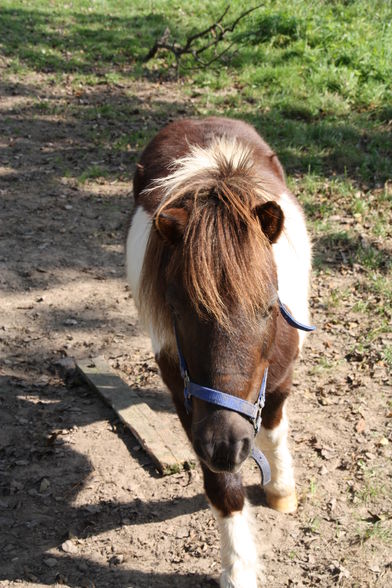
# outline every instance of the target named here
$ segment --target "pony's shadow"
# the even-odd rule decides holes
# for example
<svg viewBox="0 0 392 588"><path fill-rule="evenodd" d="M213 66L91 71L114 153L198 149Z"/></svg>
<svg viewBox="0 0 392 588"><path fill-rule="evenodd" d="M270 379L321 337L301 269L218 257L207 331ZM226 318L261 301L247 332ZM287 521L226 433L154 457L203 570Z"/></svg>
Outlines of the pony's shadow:
<svg viewBox="0 0 392 588"><path fill-rule="evenodd" d="M249 500L253 506L258 507L263 507L268 508L266 500L265 493L261 485L262 484L251 484L246 486L246 495Z"/></svg>

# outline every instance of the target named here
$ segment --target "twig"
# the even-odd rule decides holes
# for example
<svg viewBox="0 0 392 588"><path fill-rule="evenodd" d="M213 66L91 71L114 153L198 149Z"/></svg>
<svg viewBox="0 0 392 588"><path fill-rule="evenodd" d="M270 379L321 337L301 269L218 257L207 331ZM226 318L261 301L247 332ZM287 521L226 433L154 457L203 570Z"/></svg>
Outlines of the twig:
<svg viewBox="0 0 392 588"><path fill-rule="evenodd" d="M200 57L204 52L213 47L216 48L219 43L223 40L228 33L232 33L240 21L254 11L262 7L261 3L241 13L234 21L224 26L222 22L230 10L230 5L227 5L220 17L216 21L206 28L187 37L184 45L179 44L176 40L169 42L170 36L170 29L167 27L161 37L155 43L143 60L143 62L147 62L154 57L158 51L163 50L170 52L174 55L176 62L176 69L178 73L181 59L184 55L191 55L201 68L205 68L221 58L234 45L234 41L226 48L212 58L206 61ZM198 48L195 47L195 42L201 39L208 38L212 36L212 40L209 39L205 44Z"/></svg>

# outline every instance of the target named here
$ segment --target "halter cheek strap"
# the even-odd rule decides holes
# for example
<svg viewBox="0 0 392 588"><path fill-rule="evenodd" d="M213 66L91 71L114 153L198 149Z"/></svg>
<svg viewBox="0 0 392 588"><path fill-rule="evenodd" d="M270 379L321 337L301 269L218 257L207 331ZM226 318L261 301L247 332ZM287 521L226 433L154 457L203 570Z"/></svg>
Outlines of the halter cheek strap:
<svg viewBox="0 0 392 588"><path fill-rule="evenodd" d="M306 325L297 321L288 310L286 306L281 302L278 297L278 303L281 314L288 324L294 328L308 332L311 332L316 330L315 326Z"/></svg>

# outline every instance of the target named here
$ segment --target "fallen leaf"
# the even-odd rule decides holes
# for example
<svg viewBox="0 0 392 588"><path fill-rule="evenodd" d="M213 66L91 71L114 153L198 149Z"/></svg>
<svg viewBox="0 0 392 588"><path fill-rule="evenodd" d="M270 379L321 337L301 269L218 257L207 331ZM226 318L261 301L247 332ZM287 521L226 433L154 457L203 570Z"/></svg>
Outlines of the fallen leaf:
<svg viewBox="0 0 392 588"><path fill-rule="evenodd" d="M361 419L356 423L355 428L356 432L361 433L363 433L366 429L366 421L363 419Z"/></svg>

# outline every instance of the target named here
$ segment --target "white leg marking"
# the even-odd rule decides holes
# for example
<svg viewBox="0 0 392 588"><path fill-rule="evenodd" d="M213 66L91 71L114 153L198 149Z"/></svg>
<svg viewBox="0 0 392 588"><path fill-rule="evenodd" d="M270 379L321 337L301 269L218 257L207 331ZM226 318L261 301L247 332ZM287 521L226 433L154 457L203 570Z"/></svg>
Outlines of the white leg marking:
<svg viewBox="0 0 392 588"><path fill-rule="evenodd" d="M271 494L277 497L283 497L292 495L295 491L295 483L292 459L287 442L288 424L285 407L284 406L282 418L278 426L273 429L266 429L262 426L259 433L256 438L256 444L263 452L270 463L271 471L271 481L266 487L266 494Z"/></svg>
<svg viewBox="0 0 392 588"><path fill-rule="evenodd" d="M259 569L256 546L251 531L249 511L249 507L245 504L244 509L233 513L229 516L223 517L216 509L212 509L216 517L221 539L221 549L222 571L220 582L221 588L257 588L257 577Z"/></svg>
<svg viewBox="0 0 392 588"><path fill-rule="evenodd" d="M287 305L294 316L299 321L309 325L308 296L309 278L311 263L311 246L302 212L292 200L293 196L283 193L277 201L284 213L284 230L277 241L272 247L278 275L278 285L279 295L282 303ZM301 350L306 334L302 331L298 331L299 339L299 347Z"/></svg>

